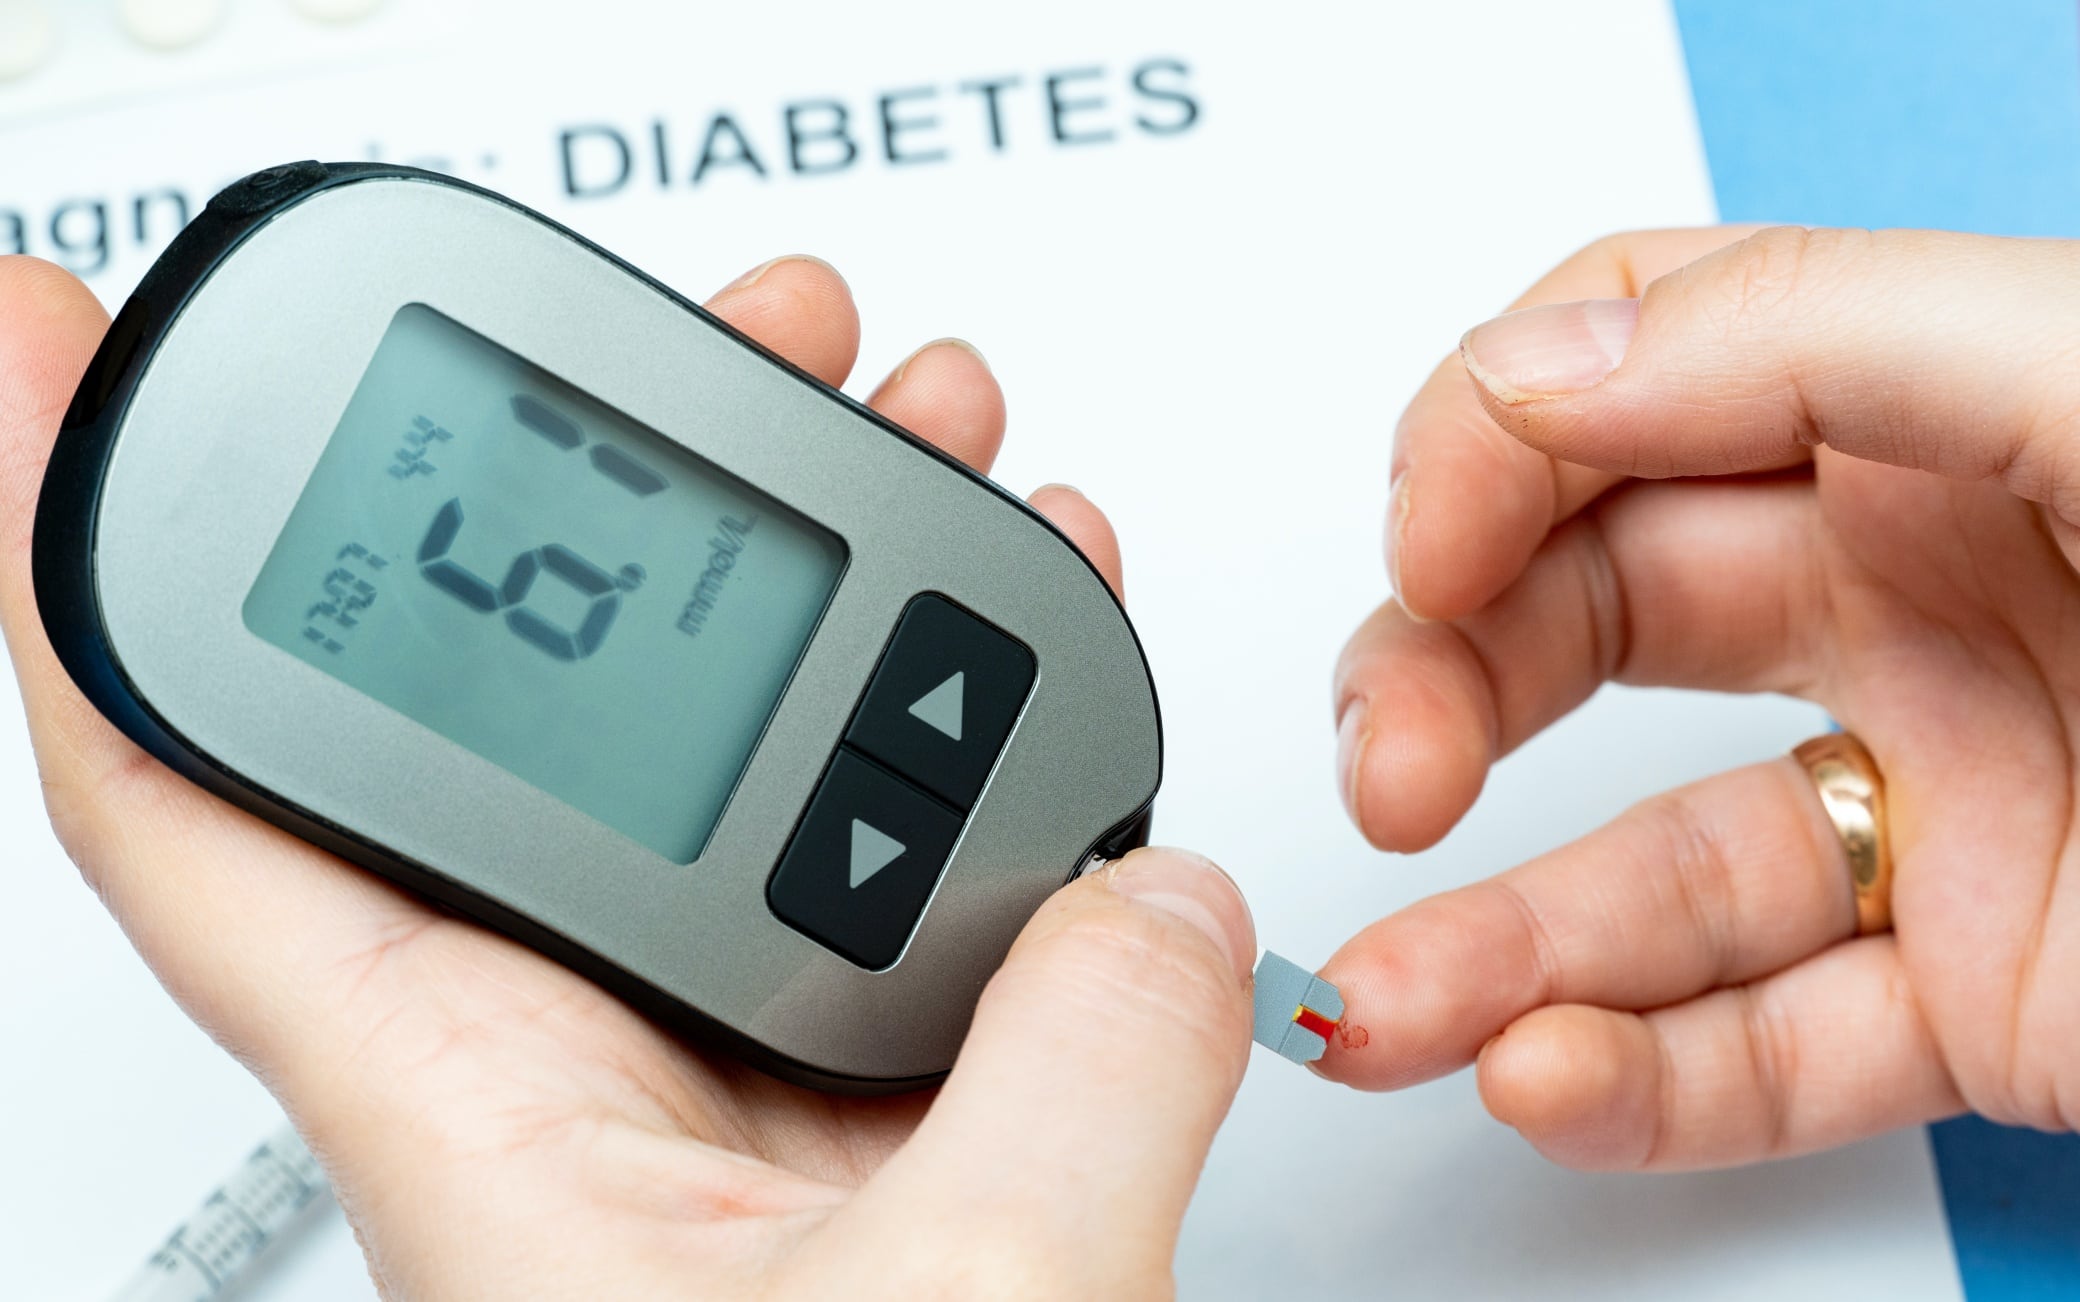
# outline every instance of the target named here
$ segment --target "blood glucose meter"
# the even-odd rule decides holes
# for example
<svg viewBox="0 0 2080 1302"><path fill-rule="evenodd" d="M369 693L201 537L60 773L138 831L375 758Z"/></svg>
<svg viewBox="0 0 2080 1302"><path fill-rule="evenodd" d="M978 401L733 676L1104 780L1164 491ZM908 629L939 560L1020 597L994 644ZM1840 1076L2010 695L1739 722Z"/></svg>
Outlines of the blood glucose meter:
<svg viewBox="0 0 2080 1302"><path fill-rule="evenodd" d="M140 746L207 790L566 963L672 1029L798 1082L859 1091L925 1084L950 1067L980 990L1037 904L1090 860L1138 844L1161 773L1158 704L1134 631L1104 581L1060 534L1023 503L553 222L482 189L407 168L297 163L253 175L221 193L164 254L120 313L82 382L50 462L34 526L35 585L50 640L85 695Z"/></svg>

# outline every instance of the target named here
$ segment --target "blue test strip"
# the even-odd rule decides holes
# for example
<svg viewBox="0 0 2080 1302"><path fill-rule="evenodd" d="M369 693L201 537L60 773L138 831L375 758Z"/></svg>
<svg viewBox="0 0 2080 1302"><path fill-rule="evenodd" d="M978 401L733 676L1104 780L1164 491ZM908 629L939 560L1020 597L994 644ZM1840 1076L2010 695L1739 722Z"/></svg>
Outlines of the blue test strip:
<svg viewBox="0 0 2080 1302"><path fill-rule="evenodd" d="M1328 1038L1343 1017L1344 1003L1335 987L1294 963L1267 949L1255 971L1253 1040L1292 1061L1303 1064L1320 1059L1327 1050Z"/></svg>

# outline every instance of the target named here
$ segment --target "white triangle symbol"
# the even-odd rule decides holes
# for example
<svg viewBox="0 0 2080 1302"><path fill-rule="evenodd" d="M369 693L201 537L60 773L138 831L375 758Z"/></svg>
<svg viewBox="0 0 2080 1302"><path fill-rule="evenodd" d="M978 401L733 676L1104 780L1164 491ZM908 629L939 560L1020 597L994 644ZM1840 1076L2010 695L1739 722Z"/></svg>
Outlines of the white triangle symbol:
<svg viewBox="0 0 2080 1302"><path fill-rule="evenodd" d="M964 695L964 671L959 670L909 707L909 712L957 742L962 739L962 730Z"/></svg>
<svg viewBox="0 0 2080 1302"><path fill-rule="evenodd" d="M857 888L907 851L906 846L859 819L853 819L851 824L850 887Z"/></svg>

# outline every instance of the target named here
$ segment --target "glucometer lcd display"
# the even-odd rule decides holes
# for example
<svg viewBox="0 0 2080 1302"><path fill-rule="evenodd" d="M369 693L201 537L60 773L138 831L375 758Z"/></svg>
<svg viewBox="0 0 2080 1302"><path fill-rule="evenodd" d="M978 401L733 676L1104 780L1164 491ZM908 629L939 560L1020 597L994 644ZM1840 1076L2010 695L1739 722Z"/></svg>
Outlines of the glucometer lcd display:
<svg viewBox="0 0 2080 1302"><path fill-rule="evenodd" d="M848 553L838 536L562 380L424 305L413 304L396 313L243 604L243 620L254 634L678 863L698 857L833 593Z"/></svg>

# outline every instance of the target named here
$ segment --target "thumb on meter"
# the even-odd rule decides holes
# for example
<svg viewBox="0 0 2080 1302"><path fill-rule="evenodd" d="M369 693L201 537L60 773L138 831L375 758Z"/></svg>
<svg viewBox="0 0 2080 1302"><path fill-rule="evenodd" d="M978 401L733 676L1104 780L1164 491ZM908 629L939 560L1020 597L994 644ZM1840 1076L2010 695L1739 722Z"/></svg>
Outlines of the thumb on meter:
<svg viewBox="0 0 2080 1302"><path fill-rule="evenodd" d="M945 1281L968 1264L979 1280L1016 1278L1042 1296L1140 1296L1143 1288L1166 1294L1179 1226L1213 1137L1241 1081L1250 1048L1250 971L1255 954L1254 928L1238 888L1209 860L1178 850L1145 848L1063 889L1034 916L982 996L971 1032L943 1091L913 1138L854 1199L832 1231L877 1236L884 1254L898 1240L939 1266L930 1277Z"/></svg>

